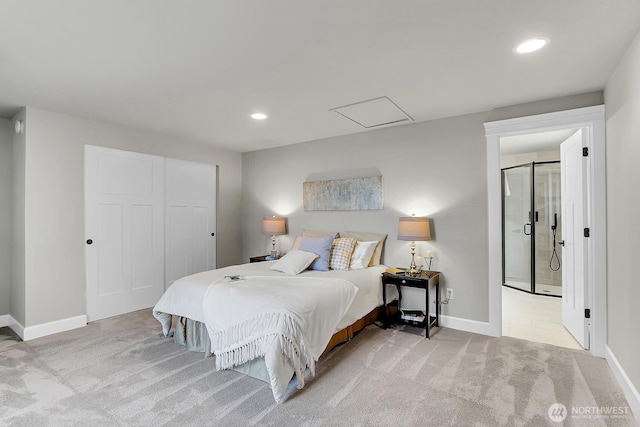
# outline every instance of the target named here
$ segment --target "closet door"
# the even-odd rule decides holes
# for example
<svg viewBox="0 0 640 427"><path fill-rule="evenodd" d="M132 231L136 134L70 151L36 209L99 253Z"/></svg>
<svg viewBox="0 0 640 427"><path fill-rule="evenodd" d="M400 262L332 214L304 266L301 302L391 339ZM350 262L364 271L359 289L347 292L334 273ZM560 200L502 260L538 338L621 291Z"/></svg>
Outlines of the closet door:
<svg viewBox="0 0 640 427"><path fill-rule="evenodd" d="M95 146L85 146L85 244L87 292L87 315L89 322L153 306L164 291L164 158Z"/></svg>
<svg viewBox="0 0 640 427"><path fill-rule="evenodd" d="M166 254L166 287L170 286L174 281L184 276L216 268L216 240L215 236L216 216L216 166L173 159L166 159L165 165L166 187L166 238L165 242Z"/></svg>

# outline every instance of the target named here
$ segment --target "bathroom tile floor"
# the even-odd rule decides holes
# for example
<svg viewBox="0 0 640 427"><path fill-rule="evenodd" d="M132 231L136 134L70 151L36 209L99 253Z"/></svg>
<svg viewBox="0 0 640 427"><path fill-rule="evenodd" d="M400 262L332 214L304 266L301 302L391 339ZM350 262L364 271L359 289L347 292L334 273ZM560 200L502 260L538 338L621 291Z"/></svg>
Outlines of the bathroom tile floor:
<svg viewBox="0 0 640 427"><path fill-rule="evenodd" d="M502 286L503 328L502 335L576 349L583 349L580 345L562 324L561 313L561 298L546 296L535 295Z"/></svg>

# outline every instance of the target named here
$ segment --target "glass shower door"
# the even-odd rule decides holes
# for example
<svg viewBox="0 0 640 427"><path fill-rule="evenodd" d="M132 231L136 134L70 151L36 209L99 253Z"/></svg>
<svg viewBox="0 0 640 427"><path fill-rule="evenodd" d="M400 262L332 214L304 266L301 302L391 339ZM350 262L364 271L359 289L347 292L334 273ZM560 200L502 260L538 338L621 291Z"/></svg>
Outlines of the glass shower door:
<svg viewBox="0 0 640 427"><path fill-rule="evenodd" d="M534 239L535 247L535 266L534 275L535 283L534 292L538 294L562 296L561 252L559 242L562 236L561 217L561 183L560 174L561 170L559 161L552 163L542 163L534 165L534 209L536 216Z"/></svg>
<svg viewBox="0 0 640 427"><path fill-rule="evenodd" d="M532 208L531 185L532 165L526 165L502 170L503 200L503 281L505 285L527 291L532 293L531 242L532 224L530 220Z"/></svg>

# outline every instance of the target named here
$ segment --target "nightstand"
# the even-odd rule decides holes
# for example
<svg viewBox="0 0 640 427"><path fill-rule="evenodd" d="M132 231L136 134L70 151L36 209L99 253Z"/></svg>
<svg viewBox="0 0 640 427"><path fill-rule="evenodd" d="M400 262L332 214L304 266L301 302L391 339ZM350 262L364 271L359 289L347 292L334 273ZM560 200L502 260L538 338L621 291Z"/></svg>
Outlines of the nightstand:
<svg viewBox="0 0 640 427"><path fill-rule="evenodd" d="M259 262L268 261L267 257L270 255L262 255L260 256L250 257L250 263Z"/></svg>
<svg viewBox="0 0 640 427"><path fill-rule="evenodd" d="M394 285L397 287L399 296L398 301L398 312L396 316L400 315L399 311L401 306L402 292L401 294L401 286L425 289L426 313L426 317L424 322L425 334L426 339L430 339L430 328L439 326L440 304L439 277L440 273L433 271L421 271L419 275L415 277L407 275L403 272L394 273L386 272L382 273L382 285L384 308L383 306L382 320L383 328L385 329L390 326L390 317L387 312L386 289L387 285ZM435 287L436 293L436 317L429 316L429 294L431 287Z"/></svg>

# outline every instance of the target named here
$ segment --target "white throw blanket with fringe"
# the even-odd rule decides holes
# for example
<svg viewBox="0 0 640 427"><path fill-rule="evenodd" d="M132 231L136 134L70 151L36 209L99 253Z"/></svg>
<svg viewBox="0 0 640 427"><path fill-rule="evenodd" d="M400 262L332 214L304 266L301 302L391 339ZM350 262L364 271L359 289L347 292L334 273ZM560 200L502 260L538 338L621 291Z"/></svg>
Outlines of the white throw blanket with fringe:
<svg viewBox="0 0 640 427"><path fill-rule="evenodd" d="M345 315L356 295L358 288L345 279L334 278L298 277L247 276L237 280L223 279L212 283L206 291L203 303L205 321L211 340L211 351L216 355L216 366L218 370L232 368L259 357L264 357L275 401L280 402L291 378L280 378L278 366L283 363L291 365L297 377L299 389L304 386L304 371L308 367L313 376L316 362L326 347L338 324Z"/></svg>

